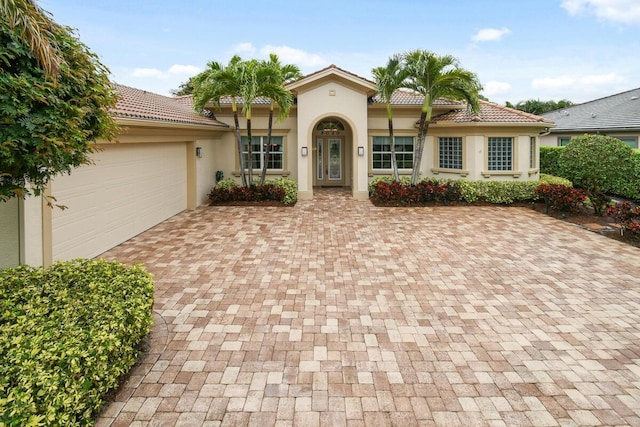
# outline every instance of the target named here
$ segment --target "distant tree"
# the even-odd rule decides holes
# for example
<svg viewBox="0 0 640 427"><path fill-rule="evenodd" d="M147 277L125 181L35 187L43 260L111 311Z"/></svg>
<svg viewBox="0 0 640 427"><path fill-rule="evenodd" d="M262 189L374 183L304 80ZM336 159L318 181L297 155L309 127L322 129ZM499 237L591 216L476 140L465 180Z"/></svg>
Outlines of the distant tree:
<svg viewBox="0 0 640 427"><path fill-rule="evenodd" d="M196 76L194 76L189 78L186 82L181 83L178 88L179 89L172 89L171 88L170 93L175 96L180 96L189 95L193 94L194 88L194 80Z"/></svg>
<svg viewBox="0 0 640 427"><path fill-rule="evenodd" d="M71 30L54 22L33 1L0 0L1 17L0 22L0 201L31 195L40 195L54 176L70 172L72 168L91 163L90 154L96 150L95 140L103 138L108 139L115 135L117 127L109 111L116 104L116 93L108 79L108 71L93 53L75 37Z"/></svg>
<svg viewBox="0 0 640 427"><path fill-rule="evenodd" d="M534 99L531 99L519 102L515 105L507 101L506 103L506 107L538 115L564 108L574 105L571 101L564 99L556 102L552 100L546 101L542 101Z"/></svg>
<svg viewBox="0 0 640 427"><path fill-rule="evenodd" d="M418 184L421 161L424 150L425 139L432 116L433 102L437 99L442 97L457 100L465 100L470 111L475 112L479 110L478 94L482 87L476 75L468 70L461 68L454 57L449 55L439 56L431 52L423 50L415 50L403 55L403 66L406 67L407 77L406 87L424 96L418 128L418 143L414 150L414 162L411 180L412 185Z"/></svg>

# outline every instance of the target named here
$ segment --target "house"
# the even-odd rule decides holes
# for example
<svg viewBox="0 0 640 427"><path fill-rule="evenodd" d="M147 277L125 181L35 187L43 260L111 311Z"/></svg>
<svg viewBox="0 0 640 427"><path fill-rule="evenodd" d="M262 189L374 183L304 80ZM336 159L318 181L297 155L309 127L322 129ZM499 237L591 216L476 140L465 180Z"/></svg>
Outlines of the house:
<svg viewBox="0 0 640 427"><path fill-rule="evenodd" d="M239 180L240 170L230 103L222 103L221 109L202 115L194 113L190 96L170 98L117 84L121 98L113 112L122 129L116 142L101 141L94 165L82 167L52 181L48 192L68 209L49 208L41 197L0 204L0 235L9 237L0 241L0 267L19 264L47 265L57 260L95 256L186 209L205 204L217 170ZM385 105L377 98L375 83L333 65L288 84L297 101L287 120L275 124L268 164L268 177L287 177L297 181L300 201L312 199L314 188L323 186L350 188L354 198L365 201L368 197L368 183L373 177L391 174L391 160ZM464 103L437 99L427 137L421 173L423 177L459 179L525 181L539 179L538 137L553 125L548 119L482 101L479 114L470 115ZM393 98L396 149L401 174L410 175L422 96L406 91L398 91ZM267 131L268 102L258 99L253 107L252 132L255 170L260 169ZM240 128L246 131L246 122L241 119Z"/></svg>
<svg viewBox="0 0 640 427"><path fill-rule="evenodd" d="M611 136L622 140L633 148L639 148L638 142L640 135L640 88L635 89L566 108L542 114L546 119L555 122L556 126L550 130L549 134L540 138L540 145L562 146L566 145L572 137L587 133L601 134Z"/></svg>

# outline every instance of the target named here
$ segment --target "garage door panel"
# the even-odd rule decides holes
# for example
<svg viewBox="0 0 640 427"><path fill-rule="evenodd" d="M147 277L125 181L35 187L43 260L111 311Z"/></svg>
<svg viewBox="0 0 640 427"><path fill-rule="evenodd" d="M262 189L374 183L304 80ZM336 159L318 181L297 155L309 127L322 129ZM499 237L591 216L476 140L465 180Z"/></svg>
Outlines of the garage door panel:
<svg viewBox="0 0 640 427"><path fill-rule="evenodd" d="M94 155L95 164L72 171L72 175L57 178L52 186L53 195L58 198L58 203L68 206L67 211L53 210L53 254L55 260L95 256L186 209L186 144L175 144L125 144L109 146Z"/></svg>

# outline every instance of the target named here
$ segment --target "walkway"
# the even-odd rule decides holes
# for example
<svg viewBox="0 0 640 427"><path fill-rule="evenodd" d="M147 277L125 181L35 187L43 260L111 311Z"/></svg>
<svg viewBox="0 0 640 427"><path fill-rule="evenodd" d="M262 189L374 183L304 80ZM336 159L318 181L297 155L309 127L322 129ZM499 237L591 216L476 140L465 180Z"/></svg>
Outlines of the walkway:
<svg viewBox="0 0 640 427"><path fill-rule="evenodd" d="M97 425L272 426L492 425L503 426L640 425L640 250L524 208L469 207L381 208L351 200L348 193L321 189L312 202L300 202L294 207L207 207L180 214L105 254L107 258L129 263L143 262L156 278L156 317L150 353L99 419Z"/></svg>

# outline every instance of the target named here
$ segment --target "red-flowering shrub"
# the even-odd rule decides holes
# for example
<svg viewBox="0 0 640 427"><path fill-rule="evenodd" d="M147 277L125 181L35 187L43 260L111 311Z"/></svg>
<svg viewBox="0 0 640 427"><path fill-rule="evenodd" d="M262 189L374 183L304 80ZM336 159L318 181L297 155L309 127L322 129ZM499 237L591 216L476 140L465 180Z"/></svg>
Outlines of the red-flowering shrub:
<svg viewBox="0 0 640 427"><path fill-rule="evenodd" d="M634 206L628 202L624 202L622 203L618 203L614 206L607 208L606 215L612 217L616 223L621 225L623 230L629 232L638 237L640 237L640 206Z"/></svg>
<svg viewBox="0 0 640 427"><path fill-rule="evenodd" d="M535 190L536 195L543 199L547 207L564 213L577 211L579 207L583 205L587 195L583 192L574 188L559 184L546 184L542 183Z"/></svg>
<svg viewBox="0 0 640 427"><path fill-rule="evenodd" d="M371 198L375 203L405 205L414 205L440 203L445 204L455 201L459 201L461 197L460 189L458 183L443 183L436 181L423 180L416 185L402 184L404 183L379 181L374 188Z"/></svg>
<svg viewBox="0 0 640 427"><path fill-rule="evenodd" d="M251 187L234 186L230 187L219 187L212 189L209 195L209 201L213 204L218 204L232 202L248 202L271 201L276 201L283 202L285 197L285 189L271 184L265 184Z"/></svg>

